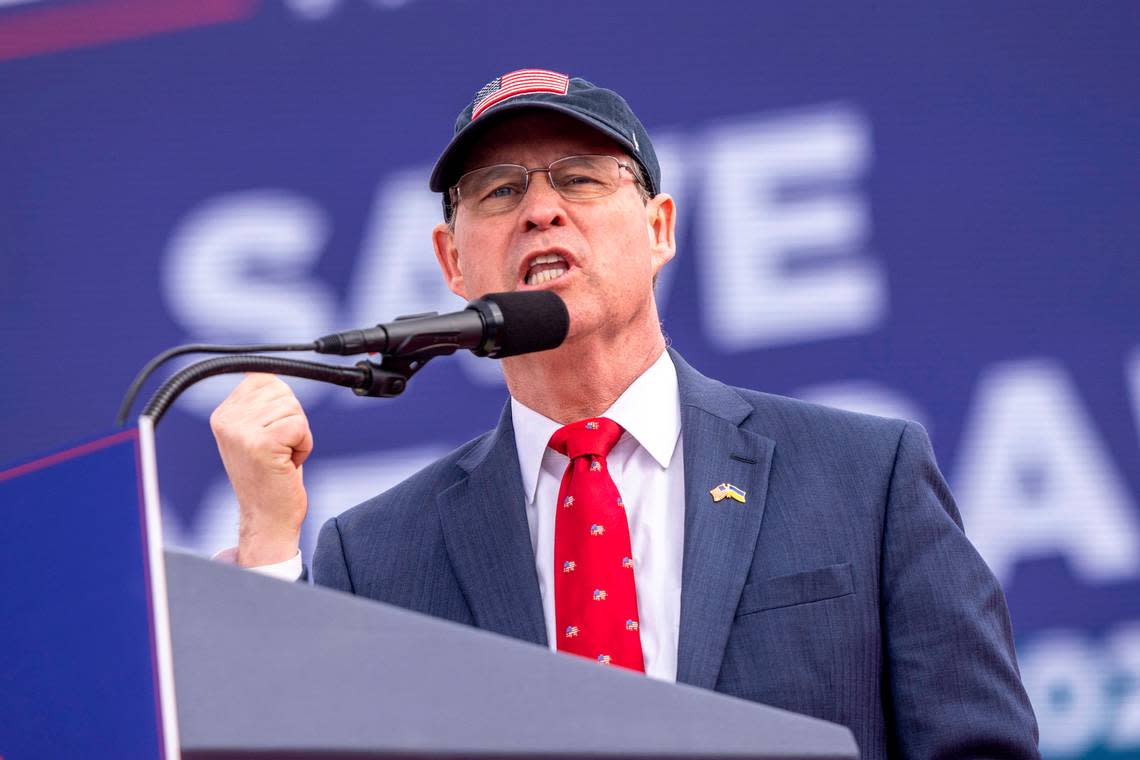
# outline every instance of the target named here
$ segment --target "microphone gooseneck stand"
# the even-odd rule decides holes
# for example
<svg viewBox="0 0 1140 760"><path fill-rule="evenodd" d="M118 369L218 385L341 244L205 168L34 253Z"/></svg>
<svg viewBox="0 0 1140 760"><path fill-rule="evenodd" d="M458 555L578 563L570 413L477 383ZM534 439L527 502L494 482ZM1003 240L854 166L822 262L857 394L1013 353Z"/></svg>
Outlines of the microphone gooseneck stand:
<svg viewBox="0 0 1140 760"><path fill-rule="evenodd" d="M164 351L153 358L142 368L133 380L122 401L116 415L116 424L122 426L126 424L131 408L143 385L153 372L170 359L190 353L244 354L262 352L297 351L313 351L317 343L284 343L239 345L207 344L201 343L180 345Z"/></svg>
<svg viewBox="0 0 1140 760"><path fill-rule="evenodd" d="M255 371L314 380L349 387L360 396L391 397L401 395L411 377L434 357L452 354L463 347L478 355L499 358L554 349L563 343L569 331L569 313L561 297L550 291L523 292L491 293L470 302L463 311L441 315L433 313L406 316L374 327L331 334L309 343L226 346L207 344L190 344L169 349L151 360L134 379L118 411L117 422L124 425L135 398L151 373L168 359L188 353L201 352L233 354L200 361L176 373L156 391L141 413L155 425L179 396L191 385L214 375ZM350 367L253 354L262 351L312 351L325 354L381 354L381 362L361 361Z"/></svg>
<svg viewBox="0 0 1140 760"><path fill-rule="evenodd" d="M382 363L361 361L352 366L336 365L268 356L236 355L203 360L181 370L168 379L152 396L142 411L142 416L149 417L156 426L169 407L187 388L206 378L218 375L245 372L264 372L319 381L351 388L358 396L391 397L400 395L406 388L407 381L433 357L407 358L385 357Z"/></svg>

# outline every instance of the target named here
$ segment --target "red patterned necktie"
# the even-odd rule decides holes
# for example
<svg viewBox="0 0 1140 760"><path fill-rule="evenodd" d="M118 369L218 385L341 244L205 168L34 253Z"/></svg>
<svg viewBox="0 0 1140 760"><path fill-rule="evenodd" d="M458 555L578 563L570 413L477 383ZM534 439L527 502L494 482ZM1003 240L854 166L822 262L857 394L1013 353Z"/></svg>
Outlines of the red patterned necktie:
<svg viewBox="0 0 1140 760"><path fill-rule="evenodd" d="M608 470L606 457L623 433L621 426L606 418L592 418L565 425L553 435L548 446L571 459L563 477L558 497L554 546L556 627L559 651L577 654L597 661L644 672L634 572L628 521L622 500Z"/></svg>

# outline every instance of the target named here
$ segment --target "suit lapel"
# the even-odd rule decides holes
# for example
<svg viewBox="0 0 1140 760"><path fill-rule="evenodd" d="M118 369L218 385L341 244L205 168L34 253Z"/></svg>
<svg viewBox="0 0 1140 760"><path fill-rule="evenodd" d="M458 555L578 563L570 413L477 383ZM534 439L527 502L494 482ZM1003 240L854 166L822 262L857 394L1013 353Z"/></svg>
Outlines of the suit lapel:
<svg viewBox="0 0 1140 760"><path fill-rule="evenodd" d="M678 377L682 414L685 478L685 526L677 681L712 689L715 685L740 595L753 560L766 497L774 441L738 426L753 410L735 391L696 372L671 350ZM449 557L478 627L541 645L547 644L543 612L508 404L496 429L457 463L468 475L436 497ZM747 491L746 504L729 499L714 503L708 490L726 481Z"/></svg>
<svg viewBox="0 0 1140 760"><path fill-rule="evenodd" d="M677 681L714 689L741 591L753 561L766 498L774 441L739 426L753 408L733 390L696 372L674 353L681 399L685 479L685 523ZM746 491L745 504L728 498L714 502L709 490L726 481Z"/></svg>
<svg viewBox="0 0 1140 760"><path fill-rule="evenodd" d="M437 501L449 557L478 627L541 645L547 644L542 604L526 515L523 489L508 404L496 429L456 463L469 475L438 495Z"/></svg>

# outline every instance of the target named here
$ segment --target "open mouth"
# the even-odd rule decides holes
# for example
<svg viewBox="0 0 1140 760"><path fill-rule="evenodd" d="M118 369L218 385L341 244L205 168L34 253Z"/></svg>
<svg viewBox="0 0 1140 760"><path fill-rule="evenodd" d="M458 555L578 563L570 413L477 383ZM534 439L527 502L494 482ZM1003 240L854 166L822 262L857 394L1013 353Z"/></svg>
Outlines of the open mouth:
<svg viewBox="0 0 1140 760"><path fill-rule="evenodd" d="M547 253L537 256L531 260L523 278L526 285L541 285L559 278L569 271L570 265L563 256L555 253Z"/></svg>

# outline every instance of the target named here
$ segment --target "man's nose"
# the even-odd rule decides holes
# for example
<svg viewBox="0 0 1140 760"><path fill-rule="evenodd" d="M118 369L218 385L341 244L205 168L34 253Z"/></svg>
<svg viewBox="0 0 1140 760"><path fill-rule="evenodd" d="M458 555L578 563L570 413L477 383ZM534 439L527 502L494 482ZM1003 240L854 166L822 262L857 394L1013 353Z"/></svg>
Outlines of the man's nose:
<svg viewBox="0 0 1140 760"><path fill-rule="evenodd" d="M527 190L522 200L522 210L521 217L526 230L562 225L565 218L564 199L554 188L550 180L549 171L542 169L532 171L529 178Z"/></svg>

